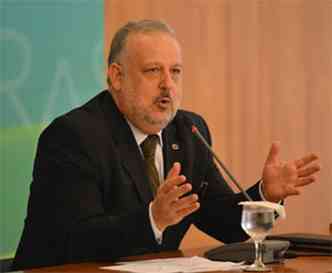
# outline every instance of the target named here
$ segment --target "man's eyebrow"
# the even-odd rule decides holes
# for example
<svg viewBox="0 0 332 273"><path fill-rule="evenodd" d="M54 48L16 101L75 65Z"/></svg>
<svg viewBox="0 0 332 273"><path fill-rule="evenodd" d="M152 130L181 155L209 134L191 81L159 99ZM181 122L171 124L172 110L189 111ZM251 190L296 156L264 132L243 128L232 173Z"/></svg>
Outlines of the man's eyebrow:
<svg viewBox="0 0 332 273"><path fill-rule="evenodd" d="M154 61L150 62L147 62L143 64L144 67L153 66L158 66L162 65L158 62Z"/></svg>
<svg viewBox="0 0 332 273"><path fill-rule="evenodd" d="M144 64L145 66L154 65L162 66L164 65L160 62L156 61L150 61L152 62L147 62ZM183 64L181 63L176 63L170 66L173 67L178 67L182 68L183 66Z"/></svg>
<svg viewBox="0 0 332 273"><path fill-rule="evenodd" d="M172 67L181 68L183 68L183 64L180 63L172 65Z"/></svg>

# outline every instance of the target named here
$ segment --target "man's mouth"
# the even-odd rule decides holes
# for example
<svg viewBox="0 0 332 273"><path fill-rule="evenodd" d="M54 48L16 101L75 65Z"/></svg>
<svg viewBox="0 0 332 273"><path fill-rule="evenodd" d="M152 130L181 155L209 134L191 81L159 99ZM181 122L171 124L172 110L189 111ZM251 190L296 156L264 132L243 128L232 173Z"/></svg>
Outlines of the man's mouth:
<svg viewBox="0 0 332 273"><path fill-rule="evenodd" d="M170 105L172 101L171 98L167 97L160 97L162 98L158 98L156 102L158 106L162 108L166 108L170 106L168 105Z"/></svg>

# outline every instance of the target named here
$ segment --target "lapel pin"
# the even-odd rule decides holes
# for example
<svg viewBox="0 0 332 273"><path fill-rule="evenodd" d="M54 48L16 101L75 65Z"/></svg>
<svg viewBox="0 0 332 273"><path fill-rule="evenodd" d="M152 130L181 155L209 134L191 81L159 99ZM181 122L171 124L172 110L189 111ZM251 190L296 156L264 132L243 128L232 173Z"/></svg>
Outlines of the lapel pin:
<svg viewBox="0 0 332 273"><path fill-rule="evenodd" d="M172 144L171 146L173 150L179 150L179 145L177 144Z"/></svg>

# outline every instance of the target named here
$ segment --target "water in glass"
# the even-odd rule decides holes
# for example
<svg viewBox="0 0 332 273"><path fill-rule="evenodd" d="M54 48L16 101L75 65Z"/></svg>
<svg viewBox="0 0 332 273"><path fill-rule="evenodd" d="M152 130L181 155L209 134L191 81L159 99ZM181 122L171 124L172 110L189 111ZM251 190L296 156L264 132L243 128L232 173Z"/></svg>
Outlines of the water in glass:
<svg viewBox="0 0 332 273"><path fill-rule="evenodd" d="M246 205L243 207L241 225L245 232L254 240L255 246L255 263L244 270L251 271L269 271L270 269L263 264L262 257L262 242L272 229L274 222L274 210L270 208L257 206L253 205Z"/></svg>

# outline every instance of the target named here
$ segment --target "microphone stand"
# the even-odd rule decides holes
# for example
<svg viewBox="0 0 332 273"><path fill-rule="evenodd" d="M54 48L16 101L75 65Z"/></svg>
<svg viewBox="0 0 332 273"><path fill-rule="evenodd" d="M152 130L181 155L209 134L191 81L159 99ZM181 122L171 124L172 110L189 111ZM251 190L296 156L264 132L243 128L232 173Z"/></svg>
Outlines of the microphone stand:
<svg viewBox="0 0 332 273"><path fill-rule="evenodd" d="M204 138L199 131L196 126L192 125L192 132L205 146L213 156L222 169L227 175L234 184L238 189L246 198L249 201L253 201L252 199L231 174L226 167L218 157Z"/></svg>

